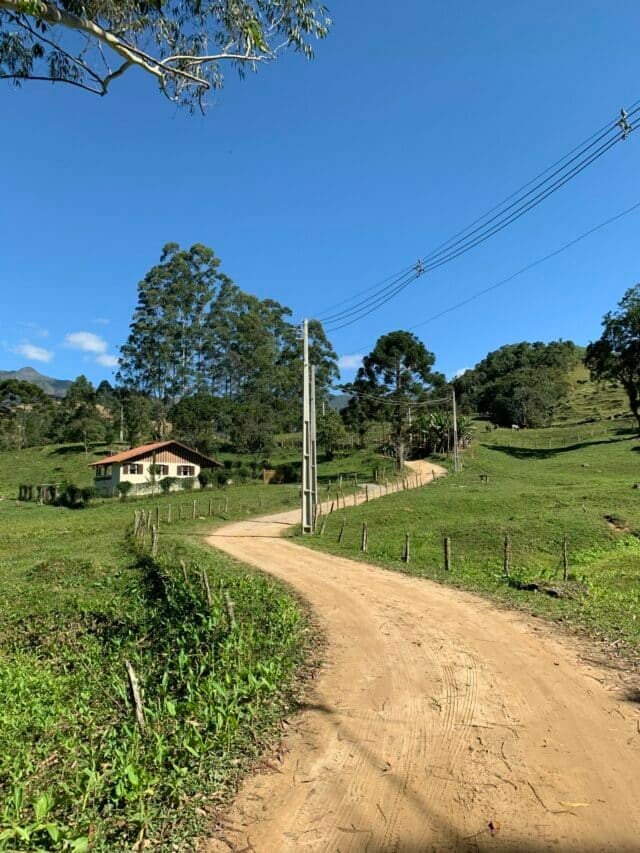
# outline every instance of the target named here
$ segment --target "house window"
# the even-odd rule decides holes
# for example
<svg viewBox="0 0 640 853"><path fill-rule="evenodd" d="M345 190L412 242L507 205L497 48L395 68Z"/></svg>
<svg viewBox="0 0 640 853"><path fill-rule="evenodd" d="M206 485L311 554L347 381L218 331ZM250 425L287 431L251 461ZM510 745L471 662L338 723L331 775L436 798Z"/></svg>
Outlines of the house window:
<svg viewBox="0 0 640 853"><path fill-rule="evenodd" d="M156 476L165 476L169 474L169 466L166 464L155 464L155 467L152 463L150 466L150 473L155 473Z"/></svg>
<svg viewBox="0 0 640 853"><path fill-rule="evenodd" d="M177 476L192 477L195 475L195 467L188 465L177 465Z"/></svg>
<svg viewBox="0 0 640 853"><path fill-rule="evenodd" d="M123 465L122 470L123 474L143 474L143 465L140 463L131 463Z"/></svg>

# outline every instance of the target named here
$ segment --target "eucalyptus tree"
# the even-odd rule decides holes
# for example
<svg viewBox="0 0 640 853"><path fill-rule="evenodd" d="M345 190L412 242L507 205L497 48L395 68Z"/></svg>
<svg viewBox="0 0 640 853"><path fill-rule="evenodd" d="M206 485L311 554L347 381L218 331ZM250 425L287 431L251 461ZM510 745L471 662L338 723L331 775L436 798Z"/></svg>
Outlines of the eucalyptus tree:
<svg viewBox="0 0 640 853"><path fill-rule="evenodd" d="M295 51L309 58L313 57L313 42L326 36L332 23L326 9L316 0L186 0L170 3L163 0L0 0L0 77L18 84L26 80L64 83L101 96L106 95L113 81L137 68L154 79L163 95L181 106L202 108L205 92L223 87L225 68L234 68L242 75L272 61L287 51Z"/></svg>

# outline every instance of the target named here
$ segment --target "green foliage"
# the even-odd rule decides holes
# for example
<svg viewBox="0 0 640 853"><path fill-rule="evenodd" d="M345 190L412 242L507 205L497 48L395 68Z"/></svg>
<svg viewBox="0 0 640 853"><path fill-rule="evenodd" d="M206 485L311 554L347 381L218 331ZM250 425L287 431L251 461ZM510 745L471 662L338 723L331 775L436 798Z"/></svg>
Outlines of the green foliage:
<svg viewBox="0 0 640 853"><path fill-rule="evenodd" d="M128 496L132 489L133 485L130 481L122 481L117 484L117 488L120 496L122 500L126 500Z"/></svg>
<svg viewBox="0 0 640 853"><path fill-rule="evenodd" d="M206 91L223 87L225 67L235 68L242 78L246 70L274 60L286 49L296 51L309 58L313 57L312 41L326 37L331 23L324 6L314 0L247 0L241 3L198 2L191 0L175 5L160 2L142 3L131 0L93 0L47 4L32 0L7 0L0 15L0 75L18 84L27 79L67 83L101 96L108 93L111 82L136 67L151 75L158 85L158 90L175 104L202 111ZM59 38L51 36L52 21Z"/></svg>
<svg viewBox="0 0 640 853"><path fill-rule="evenodd" d="M579 364L580 352L573 342L558 341L549 343L523 343L507 345L489 354L477 366L454 381L454 385L461 409L468 412L476 412L488 415L494 423L504 426L516 425L535 428L549 425L559 407L566 401L571 387L568 374Z"/></svg>
<svg viewBox="0 0 640 853"><path fill-rule="evenodd" d="M196 478L192 477L182 477L178 478L182 490L187 491L192 491L195 486Z"/></svg>
<svg viewBox="0 0 640 853"><path fill-rule="evenodd" d="M151 400L143 394L125 390L120 393L125 437L130 446L137 446L151 436L152 427L153 405Z"/></svg>
<svg viewBox="0 0 640 853"><path fill-rule="evenodd" d="M324 414L318 417L317 422L317 438L319 446L324 452L328 460L333 459L337 448L345 444L347 440L347 435L343 420L338 413L331 409L327 408Z"/></svg>
<svg viewBox="0 0 640 853"><path fill-rule="evenodd" d="M391 442L396 456L398 468L402 469L406 454L406 448L410 426L408 416L408 404L425 400L430 391L443 388L445 383L444 376L432 370L436 358L414 334L404 331L395 331L380 337L371 353L365 357L354 382L344 387L345 391L355 394L347 405L345 416L346 422L356 426L363 437L371 421L388 421L390 425Z"/></svg>
<svg viewBox="0 0 640 853"><path fill-rule="evenodd" d="M606 314L603 320L603 333L600 339L586 347L585 363L590 370L592 378L603 380L615 380L622 385L627 395L630 409L640 426L640 284L628 289L619 304L617 312Z"/></svg>
<svg viewBox="0 0 640 853"><path fill-rule="evenodd" d="M142 833L151 849L160 849L168 836L174 844L197 833L202 796L228 791L273 733L289 696L293 677L304 654L305 628L295 601L278 584L212 552L166 537L156 562L128 547L123 537L133 511L126 505L109 502L78 512L34 505L1 506L0 581L6 593L0 613L0 828L0 850L84 850L109 851L131 850ZM142 684L147 727L144 737L136 729L123 660L130 659ZM261 487L262 500L276 508L289 500L290 490ZM230 490L230 516L245 517L247 510L238 491ZM233 599L237 624L229 627L223 603L224 591ZM200 574L206 569L213 594L213 608L208 608ZM197 522L177 523L176 531L188 532ZM138 501L136 507L153 508L157 498ZM258 509L255 487L246 494ZM186 562L188 578L185 584L179 560Z"/></svg>
<svg viewBox="0 0 640 853"><path fill-rule="evenodd" d="M170 493L171 490L175 488L175 487L178 482L178 478L169 476L162 478L159 483L162 493L166 495Z"/></svg>

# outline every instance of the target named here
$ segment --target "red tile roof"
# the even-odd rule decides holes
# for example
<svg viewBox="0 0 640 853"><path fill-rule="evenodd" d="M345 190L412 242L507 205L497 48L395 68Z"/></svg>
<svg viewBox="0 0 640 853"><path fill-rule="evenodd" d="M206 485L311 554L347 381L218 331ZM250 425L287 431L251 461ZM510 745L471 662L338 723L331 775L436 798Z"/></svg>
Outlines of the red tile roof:
<svg viewBox="0 0 640 853"><path fill-rule="evenodd" d="M139 446L126 451L122 451L92 463L88 467L93 467L112 464L125 461L136 458L169 446L174 445L178 448L188 451L214 466L223 467L221 463L178 441L174 440L167 440Z"/></svg>

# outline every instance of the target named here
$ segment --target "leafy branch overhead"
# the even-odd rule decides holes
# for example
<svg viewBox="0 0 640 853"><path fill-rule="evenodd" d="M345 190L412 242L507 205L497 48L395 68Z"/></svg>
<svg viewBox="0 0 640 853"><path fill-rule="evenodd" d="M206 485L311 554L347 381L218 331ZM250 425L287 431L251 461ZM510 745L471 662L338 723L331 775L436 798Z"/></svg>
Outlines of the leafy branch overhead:
<svg viewBox="0 0 640 853"><path fill-rule="evenodd" d="M327 35L331 22L325 7L314 0L191 0L170 3L165 0L61 0L0 0L0 79L9 79L18 85L24 80L43 80L66 83L99 95L105 95L112 81L136 66L156 79L163 94L172 101L190 108L203 107L203 97L208 90L223 87L223 66L233 66L241 75L275 59L289 48L309 58L313 56L312 42Z"/></svg>

